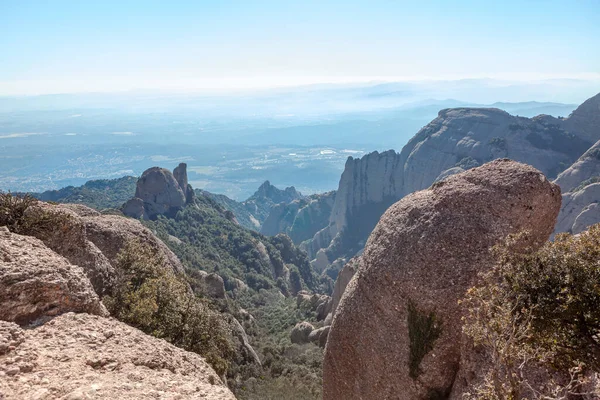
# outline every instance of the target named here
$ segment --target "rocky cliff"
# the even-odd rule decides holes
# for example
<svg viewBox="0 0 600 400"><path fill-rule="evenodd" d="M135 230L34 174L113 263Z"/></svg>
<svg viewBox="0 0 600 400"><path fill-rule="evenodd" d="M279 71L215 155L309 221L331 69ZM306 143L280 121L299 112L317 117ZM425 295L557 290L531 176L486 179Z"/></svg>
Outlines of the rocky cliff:
<svg viewBox="0 0 600 400"><path fill-rule="evenodd" d="M197 190L198 194L208 197L212 199L226 210L231 211L238 223L248 229L260 231L272 208L282 203L288 204L294 201L303 199L305 197L293 187L288 187L282 190L272 185L269 181L265 181L251 197L244 201L240 202L231 199L224 195L215 194L201 190ZM273 233L274 234L281 233L282 231ZM267 228L270 232L272 228Z"/></svg>
<svg viewBox="0 0 600 400"><path fill-rule="evenodd" d="M437 183L429 189L413 193L395 204L387 210L370 236L356 273L344 291L329 332L324 363L324 399L372 399L395 398L408 400L433 397L460 399L463 393L451 393L455 378L461 367L461 340L462 312L458 301L475 281L478 273L492 266L493 260L488 249L508 234L527 229L531 231L527 244L535 247L542 244L551 234L560 205L560 190L535 168L507 160L497 160ZM435 322L427 328L428 344L421 344L425 319ZM420 352L421 346L425 346L426 352Z"/></svg>
<svg viewBox="0 0 600 400"><path fill-rule="evenodd" d="M267 235L273 236L279 233L285 233L289 235L296 244L312 238L317 232L327 226L335 200L336 192L332 191L326 193L314 195L287 203L284 202L273 206L268 216L262 225L260 233Z"/></svg>
<svg viewBox="0 0 600 400"><path fill-rule="evenodd" d="M555 229L555 233L566 232L575 234L581 232L591 225L600 222L600 209L598 206L600 202L600 140L587 151L572 165L568 169L561 173L555 181L561 188L563 192L562 199L562 207L558 217Z"/></svg>
<svg viewBox="0 0 600 400"><path fill-rule="evenodd" d="M569 118L556 118L545 115L529 118L513 116L499 109L485 108L458 108L441 110L436 118L417 133L399 153L388 151L381 153L375 152L358 159L349 158L339 184L334 205L327 226L315 234L304 246L314 263L332 263L338 258L347 259L361 250L368 235L388 206L406 195L426 188L435 182L498 158L505 157L534 166L547 176L554 178L572 164L600 138L600 124L595 123L600 116L600 94L580 105Z"/></svg>

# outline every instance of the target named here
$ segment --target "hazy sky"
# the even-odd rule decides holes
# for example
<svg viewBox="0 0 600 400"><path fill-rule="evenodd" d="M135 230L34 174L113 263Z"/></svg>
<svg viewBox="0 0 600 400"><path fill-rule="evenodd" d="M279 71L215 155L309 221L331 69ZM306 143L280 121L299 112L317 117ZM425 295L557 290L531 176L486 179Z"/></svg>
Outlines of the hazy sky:
<svg viewBox="0 0 600 400"><path fill-rule="evenodd" d="M402 1L398 0L338 1L234 0L194 1L151 1L104 0L54 1L0 0L0 94L62 92L143 88L257 87L307 83L434 78L492 77L522 80L551 77L598 79L600 75L600 0L518 0Z"/></svg>

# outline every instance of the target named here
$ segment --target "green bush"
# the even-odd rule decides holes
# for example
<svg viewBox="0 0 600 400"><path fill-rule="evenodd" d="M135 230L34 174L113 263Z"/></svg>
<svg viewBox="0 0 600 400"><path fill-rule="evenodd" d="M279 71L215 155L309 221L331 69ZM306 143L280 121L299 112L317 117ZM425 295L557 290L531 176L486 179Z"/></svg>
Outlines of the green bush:
<svg viewBox="0 0 600 400"><path fill-rule="evenodd" d="M561 394L580 391L582 378L586 371L600 372L600 225L594 225L586 232L576 236L565 234L558 235L553 242L549 242L536 252L527 251L519 248L523 234L509 238L504 244L495 249L499 264L490 272L484 275L481 284L469 290L466 297L469 313L464 330L478 344L487 348L492 360L493 368L489 372L482 393L493 393L500 398L521 398L529 385L524 371L530 364L537 364L571 378L548 390Z"/></svg>
<svg viewBox="0 0 600 400"><path fill-rule="evenodd" d="M433 312L425 313L417 309L415 303L409 300L407 308L408 313L407 318L410 345L409 354L409 374L414 380L421 374L420 364L425 355L431 351L436 341L441 334L442 328Z"/></svg>
<svg viewBox="0 0 600 400"><path fill-rule="evenodd" d="M34 212L27 212L30 208L38 203L38 200L29 195L20 196L9 193L0 193L0 226L6 226L10 231L18 234L38 237L48 232L54 231L57 227L61 227L67 222L70 217L66 214L58 212L54 213L40 208Z"/></svg>
<svg viewBox="0 0 600 400"><path fill-rule="evenodd" d="M104 297L103 301L113 316L122 321L156 337L162 338L177 346L203 355L219 375L224 376L228 367L228 361L233 355L233 348L229 338L228 328L222 316L210 309L208 305L194 295L184 280L173 272L165 268L162 261L151 248L133 240L125 246L119 254L116 266L117 278L113 295Z"/></svg>

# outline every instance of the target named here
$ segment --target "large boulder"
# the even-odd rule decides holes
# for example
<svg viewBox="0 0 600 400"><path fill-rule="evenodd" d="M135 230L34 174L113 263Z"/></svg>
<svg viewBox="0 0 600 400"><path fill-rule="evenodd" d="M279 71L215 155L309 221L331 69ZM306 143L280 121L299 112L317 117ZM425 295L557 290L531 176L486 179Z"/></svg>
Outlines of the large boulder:
<svg viewBox="0 0 600 400"><path fill-rule="evenodd" d="M411 194L388 209L369 238L357 272L348 285L338 307L328 336L323 371L324 399L374 399L379 398L414 399L427 398L433 393L449 394L461 362L461 335L463 310L457 302L475 282L479 272L489 269L494 261L489 249L508 234L530 229L527 245L536 246L546 241L552 231L560 205L560 190L533 167L505 159L494 161L436 183L429 189ZM421 346L433 348L428 352L421 352L417 335L431 316L436 322L425 336L433 339Z"/></svg>
<svg viewBox="0 0 600 400"><path fill-rule="evenodd" d="M0 320L0 398L13 399L166 399L236 399L233 395L203 358L196 354L182 350L164 341L144 334L140 331L116 320L85 314L67 313L35 329L22 330L13 323Z"/></svg>
<svg viewBox="0 0 600 400"><path fill-rule="evenodd" d="M45 317L51 317L70 311L91 313L105 316L109 314L100 301L82 268L71 264L65 259L52 251L38 239L9 232L6 227L0 227L0 319L24 325L30 324Z"/></svg>
<svg viewBox="0 0 600 400"><path fill-rule="evenodd" d="M301 344L308 343L310 334L314 329L313 325L308 322L304 321L296 324L292 330L290 336L291 342L295 344Z"/></svg>
<svg viewBox="0 0 600 400"><path fill-rule="evenodd" d="M182 163L174 170L174 173L166 169L158 167L153 167L146 170L138 180L136 188L135 196L123 205L122 210L125 215L135 218L153 219L160 215L164 215L171 216L184 207L193 197L193 189L188 185L187 178L186 164Z"/></svg>

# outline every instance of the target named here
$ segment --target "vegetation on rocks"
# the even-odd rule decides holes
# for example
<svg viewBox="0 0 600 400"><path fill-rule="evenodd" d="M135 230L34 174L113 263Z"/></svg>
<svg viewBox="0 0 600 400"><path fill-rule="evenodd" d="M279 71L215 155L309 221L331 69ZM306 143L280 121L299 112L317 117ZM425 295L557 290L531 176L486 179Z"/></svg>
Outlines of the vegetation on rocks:
<svg viewBox="0 0 600 400"><path fill-rule="evenodd" d="M30 195L14 195L10 193L0 193L0 226L6 226L12 232L23 235L32 236L36 236L45 232L52 230L57 226L61 226L69 217L64 214L45 212L27 213L27 210L39 201Z"/></svg>
<svg viewBox="0 0 600 400"><path fill-rule="evenodd" d="M600 225L595 225L585 232L576 236L565 234L558 235L553 242L548 242L538 251L532 253L515 247L521 237L511 237L501 246L496 247L495 251L499 262L493 270L483 276L481 284L469 290L465 301L469 308L465 332L479 345L483 346L490 355L492 363L483 384L474 391L472 398L485 399L520 399L527 395L536 398L556 399L571 396L582 398L591 389L585 384L589 374L600 372L600 263ZM531 381L531 370L536 367L546 369L550 375L559 377L548 379L542 390L533 388Z"/></svg>
<svg viewBox="0 0 600 400"><path fill-rule="evenodd" d="M228 367L228 361L233 355L233 349L228 337L227 327L219 313L211 309L207 302L195 296L183 278L164 268L163 263L150 248L138 242L130 242L119 253L117 267L117 278L112 296L104 296L103 301L112 315L122 321L158 338L162 338L179 347L203 355L219 375L224 376Z"/></svg>
<svg viewBox="0 0 600 400"><path fill-rule="evenodd" d="M32 193L33 196L44 201L51 201L61 203L69 203L84 204L90 207L100 210L110 208L118 208L135 194L137 178L130 176L126 176L118 179L110 179L92 180L79 187L70 186L57 190L52 190L39 193Z"/></svg>
<svg viewBox="0 0 600 400"><path fill-rule="evenodd" d="M414 380L420 375L420 364L424 356L432 350L435 342L442 332L442 328L434 312L427 313L417 309L416 305L410 300L407 307L407 319L410 343L409 362L409 374Z"/></svg>

